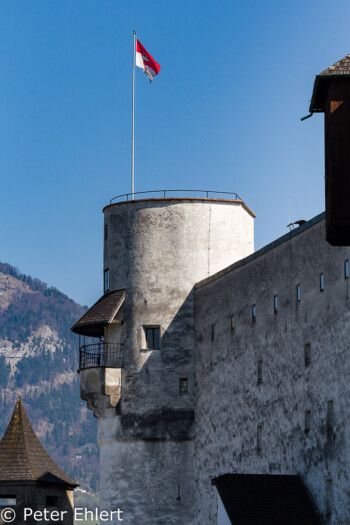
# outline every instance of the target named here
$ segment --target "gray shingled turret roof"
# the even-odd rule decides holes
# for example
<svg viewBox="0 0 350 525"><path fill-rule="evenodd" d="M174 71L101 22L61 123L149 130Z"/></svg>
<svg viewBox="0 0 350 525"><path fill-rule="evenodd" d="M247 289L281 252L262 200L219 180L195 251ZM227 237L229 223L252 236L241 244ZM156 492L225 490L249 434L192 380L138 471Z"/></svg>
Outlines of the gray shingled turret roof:
<svg viewBox="0 0 350 525"><path fill-rule="evenodd" d="M12 417L7 429L0 443L0 483L35 482L54 483L71 487L75 487L79 485L62 471L42 446L31 425L27 415L21 398L19 397L16 403Z"/></svg>
<svg viewBox="0 0 350 525"><path fill-rule="evenodd" d="M112 291L105 294L77 321L72 328L73 332L78 334L96 337L103 335L103 327L106 326L112 322L124 302L125 296L125 290L115 290L117 291Z"/></svg>
<svg viewBox="0 0 350 525"><path fill-rule="evenodd" d="M350 75L350 54L348 54L340 60L319 74L319 76L330 75Z"/></svg>
<svg viewBox="0 0 350 525"><path fill-rule="evenodd" d="M339 78L350 77L350 53L340 60L332 65L316 76L314 84L314 88L309 110L310 110L310 113L319 112L323 112L324 110L327 86L327 81L331 78Z"/></svg>

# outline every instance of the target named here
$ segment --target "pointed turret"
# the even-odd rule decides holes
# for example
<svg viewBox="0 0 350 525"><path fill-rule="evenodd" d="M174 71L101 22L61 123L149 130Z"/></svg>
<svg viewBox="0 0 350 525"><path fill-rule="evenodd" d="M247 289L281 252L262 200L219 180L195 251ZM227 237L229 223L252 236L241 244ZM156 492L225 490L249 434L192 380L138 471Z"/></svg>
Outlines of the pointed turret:
<svg viewBox="0 0 350 525"><path fill-rule="evenodd" d="M65 474L45 450L36 435L30 423L21 398L19 397L16 403L12 417L7 429L0 443L0 482L12 481L38 481L61 484L76 488L77 484L70 477Z"/></svg>
<svg viewBox="0 0 350 525"><path fill-rule="evenodd" d="M61 511L63 517L61 523L65 525L73 525L73 489L79 485L65 474L45 450L36 435L30 423L20 396L16 403L14 411L7 429L0 443L0 495L1 505L12 506L16 514L16 524L20 525L36 523L32 515L25 516L26 509L36 510Z"/></svg>

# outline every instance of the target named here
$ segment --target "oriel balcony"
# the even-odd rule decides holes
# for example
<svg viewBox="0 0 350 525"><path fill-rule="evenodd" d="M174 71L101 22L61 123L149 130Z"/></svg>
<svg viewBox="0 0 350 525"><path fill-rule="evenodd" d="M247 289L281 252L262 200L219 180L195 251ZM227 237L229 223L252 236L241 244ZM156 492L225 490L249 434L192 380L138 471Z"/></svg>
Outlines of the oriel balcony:
<svg viewBox="0 0 350 525"><path fill-rule="evenodd" d="M107 368L124 368L124 360L123 351L124 347L123 343L100 342L94 344L84 345L80 347L79 354L80 352L79 361L79 371L94 368L98 368L102 367Z"/></svg>

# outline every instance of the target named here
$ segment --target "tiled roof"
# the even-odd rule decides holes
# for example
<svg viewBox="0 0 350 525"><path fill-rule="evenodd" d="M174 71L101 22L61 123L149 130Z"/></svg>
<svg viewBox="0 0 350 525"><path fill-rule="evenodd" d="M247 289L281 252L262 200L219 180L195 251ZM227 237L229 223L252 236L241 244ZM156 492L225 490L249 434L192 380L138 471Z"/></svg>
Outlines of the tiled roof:
<svg viewBox="0 0 350 525"><path fill-rule="evenodd" d="M19 396L12 417L7 429L0 443L0 483L7 482L7 483L40 481L46 483L54 483L67 486L74 487L79 485L63 472L49 455L41 444L34 431L27 416L23 403Z"/></svg>
<svg viewBox="0 0 350 525"><path fill-rule="evenodd" d="M77 321L72 328L72 332L82 335L98 337L103 335L103 327L106 326L112 322L122 305L125 298L125 290L118 290L116 291L112 291L105 294Z"/></svg>
<svg viewBox="0 0 350 525"><path fill-rule="evenodd" d="M319 74L323 76L326 75L350 75L350 53L343 58Z"/></svg>
<svg viewBox="0 0 350 525"><path fill-rule="evenodd" d="M327 88L327 79L336 77L341 78L346 76L350 76L350 53L343 58L317 75L315 79L313 92L309 110L310 110L310 113L317 112L323 112L324 110Z"/></svg>

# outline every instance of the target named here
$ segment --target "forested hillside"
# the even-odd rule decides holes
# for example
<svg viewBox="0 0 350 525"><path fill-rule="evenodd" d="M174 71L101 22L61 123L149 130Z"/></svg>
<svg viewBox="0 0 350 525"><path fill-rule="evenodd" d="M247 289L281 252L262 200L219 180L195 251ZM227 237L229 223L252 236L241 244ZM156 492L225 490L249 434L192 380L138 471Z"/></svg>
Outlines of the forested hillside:
<svg viewBox="0 0 350 525"><path fill-rule="evenodd" d="M82 307L57 290L36 279L20 274L18 270L9 264L0 263L0 433L2 437L11 416L17 396L21 395L33 427L42 443L63 470L83 487L96 491L98 487L98 451L96 443L97 431L96 421L80 399L78 369L78 338L69 330L75 321L86 311L87 307Z"/></svg>

